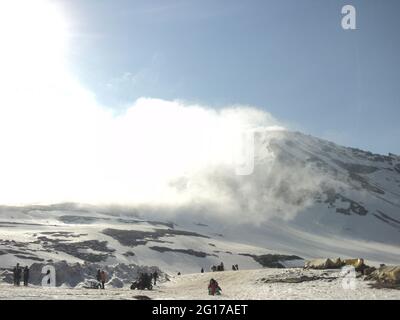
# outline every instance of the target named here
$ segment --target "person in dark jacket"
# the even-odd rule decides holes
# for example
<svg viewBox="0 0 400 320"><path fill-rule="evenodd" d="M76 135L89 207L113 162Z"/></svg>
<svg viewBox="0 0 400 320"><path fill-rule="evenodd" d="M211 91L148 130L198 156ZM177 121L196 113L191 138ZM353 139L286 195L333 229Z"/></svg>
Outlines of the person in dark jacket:
<svg viewBox="0 0 400 320"><path fill-rule="evenodd" d="M18 262L15 268L15 272L14 277L15 284L16 286L20 286L21 277L22 273L22 271L19 265L19 264Z"/></svg>
<svg viewBox="0 0 400 320"><path fill-rule="evenodd" d="M14 286L16 286L16 282L17 274L16 267L14 267L13 270L13 280Z"/></svg>
<svg viewBox="0 0 400 320"><path fill-rule="evenodd" d="M155 286L158 279L158 275L157 271L154 271L154 273L152 275L154 283Z"/></svg>
<svg viewBox="0 0 400 320"><path fill-rule="evenodd" d="M204 273L204 268L201 268L201 273Z"/></svg>
<svg viewBox="0 0 400 320"><path fill-rule="evenodd" d="M24 286L28 286L29 278L29 269L27 265L24 269L23 274L23 278Z"/></svg>
<svg viewBox="0 0 400 320"><path fill-rule="evenodd" d="M100 282L101 282L101 271L99 268L97 271L96 280Z"/></svg>

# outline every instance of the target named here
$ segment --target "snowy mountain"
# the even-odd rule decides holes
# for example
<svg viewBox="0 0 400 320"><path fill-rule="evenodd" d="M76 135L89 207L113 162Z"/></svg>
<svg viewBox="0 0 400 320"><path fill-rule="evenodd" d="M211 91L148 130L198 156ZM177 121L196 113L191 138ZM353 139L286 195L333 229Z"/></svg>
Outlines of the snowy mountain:
<svg viewBox="0 0 400 320"><path fill-rule="evenodd" d="M70 203L48 205L0 206L0 267L9 267L19 262L23 265L37 262L48 263L59 261L96 263L106 265L116 264L156 266L169 273L184 272L198 272L202 267L206 269L223 261L227 268L236 263L242 269L289 266L302 263L301 258L331 257L364 257L369 264L380 263L400 263L400 157L392 154L386 156L346 147L299 133L279 130L256 133L254 172L247 176L235 176L229 167L195 179L191 174L179 179L179 184L174 184L179 192L195 192L201 187L218 193L218 201L213 203L199 199L194 205L168 209L142 205L137 207L87 205Z"/></svg>

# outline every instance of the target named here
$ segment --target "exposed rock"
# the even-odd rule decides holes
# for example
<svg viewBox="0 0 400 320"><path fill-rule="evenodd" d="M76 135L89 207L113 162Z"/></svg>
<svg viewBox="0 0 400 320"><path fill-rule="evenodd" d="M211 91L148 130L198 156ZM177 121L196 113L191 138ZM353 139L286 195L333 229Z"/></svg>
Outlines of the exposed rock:
<svg viewBox="0 0 400 320"><path fill-rule="evenodd" d="M68 215L65 215L58 217L59 218L57 219L66 224L89 224L97 222L99 220L110 220L107 218L100 218L88 216L82 216Z"/></svg>
<svg viewBox="0 0 400 320"><path fill-rule="evenodd" d="M152 241L157 240L162 237L171 237L179 235L184 236L191 236L198 237L209 238L209 237L193 232L180 230L170 229L156 229L153 231L126 230L108 228L102 231L105 234L119 241L122 245L129 246L145 245L148 241Z"/></svg>
<svg viewBox="0 0 400 320"><path fill-rule="evenodd" d="M294 255L289 255L271 254L261 255L245 254L241 254L239 255L252 257L253 259L264 267L271 268L285 268L284 261L299 260L303 260L302 258Z"/></svg>
<svg viewBox="0 0 400 320"><path fill-rule="evenodd" d="M378 168L373 166L363 165L355 163L346 163L336 159L333 159L332 161L342 168L352 173L357 174L370 174L380 169Z"/></svg>
<svg viewBox="0 0 400 320"><path fill-rule="evenodd" d="M209 256L216 256L217 258L217 255L211 255L207 253L193 250L191 249L176 249L165 247L154 246L148 248L162 253L165 252L173 252L182 253L198 257L203 258Z"/></svg>
<svg viewBox="0 0 400 320"><path fill-rule="evenodd" d="M37 238L45 249L50 249L59 252L61 251L88 262L98 262L105 261L109 257L114 256L110 254L116 250L107 247L107 241L90 240L78 242L70 242L71 240L57 238L57 239L50 238L43 236ZM95 251L100 253L90 252Z"/></svg>
<svg viewBox="0 0 400 320"><path fill-rule="evenodd" d="M153 300L149 297L144 295L136 295L132 297L136 299L139 300Z"/></svg>
<svg viewBox="0 0 400 320"><path fill-rule="evenodd" d="M331 205L331 206L335 206L335 204L337 200L341 200L342 204L344 202L350 203L348 208L336 208L336 212L344 214L349 215L353 213L364 216L368 213L368 210L365 208L360 204L344 196L339 193L336 193L335 189L331 188L327 188L329 189L323 191L327 198L326 197L325 203L327 203Z"/></svg>
<svg viewBox="0 0 400 320"><path fill-rule="evenodd" d="M302 275L302 276L297 277L277 278L279 279L271 278L264 278L260 279L261 282L266 283L299 283L313 281L322 280L326 280L330 282L337 279L337 277L315 276L317 275L313 276Z"/></svg>
<svg viewBox="0 0 400 320"><path fill-rule="evenodd" d="M86 236L89 234L77 234L73 232L64 231L60 231L54 232L49 231L47 232L42 232L39 234L46 235L50 235L53 237L61 237L70 238L68 237L74 238L78 238L82 236Z"/></svg>
<svg viewBox="0 0 400 320"><path fill-rule="evenodd" d="M376 272L376 268L374 267L368 267L363 270L363 275L368 276L374 272L375 270Z"/></svg>

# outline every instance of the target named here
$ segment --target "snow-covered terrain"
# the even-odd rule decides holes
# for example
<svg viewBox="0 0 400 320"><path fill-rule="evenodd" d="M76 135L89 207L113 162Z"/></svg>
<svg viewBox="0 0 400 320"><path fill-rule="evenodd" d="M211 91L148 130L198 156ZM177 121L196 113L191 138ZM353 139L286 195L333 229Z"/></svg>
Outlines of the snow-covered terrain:
<svg viewBox="0 0 400 320"><path fill-rule="evenodd" d="M9 284L0 284L0 299L66 299L70 300L77 299L141 299L145 298L156 299L193 299L197 300L208 299L218 300L229 299L284 299L362 299L400 299L400 290L388 289L376 289L370 288L370 282L358 278L354 280L355 284L354 289L343 287L343 278L338 270L267 269L260 269L256 270L233 271L191 274L171 277L171 281L164 282L158 285L151 291L130 290L128 286L120 289L106 288L106 290L69 288L61 287L53 288L31 287L26 288L22 287L17 288ZM217 280L222 290L222 296L208 296L207 286L211 277ZM302 281L296 284L295 280Z"/></svg>
<svg viewBox="0 0 400 320"><path fill-rule="evenodd" d="M377 265L381 263L400 264L400 157L393 155L384 156L346 147L299 133L283 131L270 131L257 134L255 168L253 175L217 180L217 188L235 200L231 216L225 209L223 214L213 210L216 206L199 209L181 208L172 214L161 208L109 207L68 203L50 205L0 206L0 267L9 268L18 262L22 265L30 265L35 262L48 263L64 260L70 263L98 263L102 265L129 264L143 266L156 266L169 274L198 272L202 267L206 270L222 261L228 270L234 264L239 264L240 269L255 269L269 265L264 258L269 254L279 254L273 263L285 266L302 264L302 259L325 257L360 257L366 259L367 264Z"/></svg>

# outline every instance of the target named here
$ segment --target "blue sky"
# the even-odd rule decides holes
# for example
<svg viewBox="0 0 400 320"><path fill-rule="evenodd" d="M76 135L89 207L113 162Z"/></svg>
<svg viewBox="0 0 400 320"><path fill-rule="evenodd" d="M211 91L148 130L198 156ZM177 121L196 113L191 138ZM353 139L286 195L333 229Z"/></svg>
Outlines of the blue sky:
<svg viewBox="0 0 400 320"><path fill-rule="evenodd" d="M400 155L400 21L399 16L400 2L396 0L349 0L345 1L303 0L253 0L249 1L227 0L167 0L151 1L121 0L117 1L103 0L58 0L64 9L71 29L70 47L68 59L70 68L82 84L95 93L99 102L120 112L130 103L142 96L172 100L177 99L204 104L216 108L234 104L252 105L264 109L294 129L343 144L381 153L395 152ZM341 7L350 3L357 9L357 30L342 30L341 25Z"/></svg>

